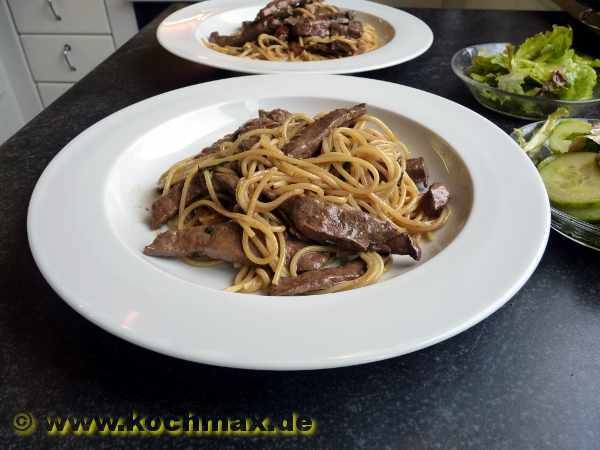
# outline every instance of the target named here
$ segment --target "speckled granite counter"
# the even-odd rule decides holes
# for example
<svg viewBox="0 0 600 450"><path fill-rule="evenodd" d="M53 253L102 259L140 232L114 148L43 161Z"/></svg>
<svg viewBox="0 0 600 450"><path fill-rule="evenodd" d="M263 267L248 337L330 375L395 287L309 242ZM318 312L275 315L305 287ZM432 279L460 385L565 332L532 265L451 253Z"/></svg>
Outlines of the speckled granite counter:
<svg viewBox="0 0 600 450"><path fill-rule="evenodd" d="M0 148L0 418L0 442L4 449L83 448L264 448L461 449L472 448L599 449L600 442L600 256L553 233L539 268L512 301L491 317L461 335L423 351L379 363L328 371L280 373L230 370L184 362L148 351L109 335L75 313L46 284L32 260L26 237L27 204L35 183L47 163L70 139L108 114L140 100L173 89L235 74L185 62L163 51L154 38L156 22L145 29ZM39 417L49 414L129 414L133 409L148 414L231 414L268 415L298 411L318 420L318 432L312 437L276 438L186 438L47 437L41 427L30 437L16 437L10 424L15 413L28 410ZM432 27L436 41L426 54L407 64L369 73L364 76L402 83L442 95L477 111L507 130L521 123L480 108L449 69L451 54L467 44L520 39L568 19L561 13L412 10Z"/></svg>

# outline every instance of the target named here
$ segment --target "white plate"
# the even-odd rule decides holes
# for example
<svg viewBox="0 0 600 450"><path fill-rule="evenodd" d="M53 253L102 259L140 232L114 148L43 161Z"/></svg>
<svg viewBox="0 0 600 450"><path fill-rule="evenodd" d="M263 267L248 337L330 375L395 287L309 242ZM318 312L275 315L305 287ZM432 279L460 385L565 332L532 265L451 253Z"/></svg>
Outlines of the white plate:
<svg viewBox="0 0 600 450"><path fill-rule="evenodd" d="M225 366L267 369L308 369L353 365L400 355L437 343L479 322L505 303L531 275L544 250L549 231L550 211L545 189L534 167L511 138L490 122L466 108L435 95L404 86L373 80L339 76L282 75L234 78L188 87L142 101L110 116L83 132L60 152L43 173L31 198L27 228L33 256L44 276L60 296L85 317L114 334L145 347L184 359ZM145 257L140 250L156 235L145 224L157 176L172 163L195 152L257 113L258 108L280 107L312 113L365 101L371 112L386 120L416 155L424 156L434 178L447 183L453 195L451 220L424 249L423 262L414 265L407 257L398 257L386 280L371 286L341 293L300 297L273 297L222 292L232 279L233 271L227 268L193 268L175 260Z"/></svg>
<svg viewBox="0 0 600 450"><path fill-rule="evenodd" d="M415 58L425 52L433 43L433 34L430 28L421 20L401 10L364 0L328 0L329 4L356 11L359 19L374 26L382 40L382 46L375 50L361 55L331 60L304 62L283 62L263 61L225 55L206 47L201 40L207 39L212 31L217 31L222 34L231 34L238 30L243 20L253 20L259 10L266 5L267 0L211 0L194 4L175 12L166 18L157 29L157 39L163 47L176 55L194 62L230 70L249 73L289 73L334 74L359 72L392 66Z"/></svg>

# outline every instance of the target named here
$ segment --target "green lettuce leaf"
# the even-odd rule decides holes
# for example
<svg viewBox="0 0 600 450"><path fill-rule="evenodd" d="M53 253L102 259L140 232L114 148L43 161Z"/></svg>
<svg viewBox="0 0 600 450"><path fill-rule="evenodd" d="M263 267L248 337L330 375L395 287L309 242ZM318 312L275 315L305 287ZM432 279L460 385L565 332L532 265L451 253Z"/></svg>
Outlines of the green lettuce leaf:
<svg viewBox="0 0 600 450"><path fill-rule="evenodd" d="M551 31L539 33L525 40L516 50L510 44L502 53L495 55L481 55L474 58L469 74L475 80L511 93L532 96L543 96L566 100L582 100L592 98L597 81L596 69L600 69L600 60L582 55L577 55L571 47L573 40L573 33L571 27L554 25Z"/></svg>
<svg viewBox="0 0 600 450"><path fill-rule="evenodd" d="M497 85L497 75L492 73L487 74L485 75L481 75L474 73L470 75L474 80L496 87Z"/></svg>
<svg viewBox="0 0 600 450"><path fill-rule="evenodd" d="M524 90L522 86L524 82L524 78L526 77L526 73L513 71L514 72L504 75L498 77L498 83L497 87L505 91L521 95L525 94Z"/></svg>
<svg viewBox="0 0 600 450"><path fill-rule="evenodd" d="M561 99L570 100L579 100L590 99L593 95L593 91L597 81L597 75L595 69L586 64L578 64L573 62L567 66L564 71L567 81L565 88L560 97Z"/></svg>
<svg viewBox="0 0 600 450"><path fill-rule="evenodd" d="M585 64L596 69L600 69L600 59L595 59L586 55L574 55L574 61L577 63L581 64Z"/></svg>
<svg viewBox="0 0 600 450"><path fill-rule="evenodd" d="M567 50L560 57L553 60L546 60L546 61L522 59L515 57L513 60L513 72L519 72L531 78L541 84L550 81L554 72L557 71L561 71L567 65L572 64L572 59L575 54L573 50Z"/></svg>
<svg viewBox="0 0 600 450"><path fill-rule="evenodd" d="M564 54L571 47L573 38L572 28L568 27L554 25L552 31L539 33L525 40L519 47L514 56L515 60L531 60L542 63L545 62L552 62L560 59Z"/></svg>
<svg viewBox="0 0 600 450"><path fill-rule="evenodd" d="M498 63L499 58L495 55L478 55L473 58L472 65L470 69L470 73L485 75L492 73L505 73L508 71L506 67Z"/></svg>

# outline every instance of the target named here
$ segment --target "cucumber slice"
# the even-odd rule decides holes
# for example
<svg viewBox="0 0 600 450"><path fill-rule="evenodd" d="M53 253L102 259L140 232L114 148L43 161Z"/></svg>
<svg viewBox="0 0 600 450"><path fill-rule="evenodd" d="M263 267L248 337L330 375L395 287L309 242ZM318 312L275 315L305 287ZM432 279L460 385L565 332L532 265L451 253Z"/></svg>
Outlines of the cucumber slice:
<svg viewBox="0 0 600 450"><path fill-rule="evenodd" d="M569 208L586 208L600 205L600 168L596 162L597 153L589 152L580 152L576 153L567 153L556 157L546 164L541 165L539 171L547 190L551 202L559 206Z"/></svg>
<svg viewBox="0 0 600 450"><path fill-rule="evenodd" d="M581 220L587 221L591 222L600 221L600 205L584 208L562 208L563 211Z"/></svg>
<svg viewBox="0 0 600 450"><path fill-rule="evenodd" d="M592 125L585 121L577 119L562 119L552 132L549 138L548 145L553 153L567 153L574 139L579 136L588 134L592 130Z"/></svg>

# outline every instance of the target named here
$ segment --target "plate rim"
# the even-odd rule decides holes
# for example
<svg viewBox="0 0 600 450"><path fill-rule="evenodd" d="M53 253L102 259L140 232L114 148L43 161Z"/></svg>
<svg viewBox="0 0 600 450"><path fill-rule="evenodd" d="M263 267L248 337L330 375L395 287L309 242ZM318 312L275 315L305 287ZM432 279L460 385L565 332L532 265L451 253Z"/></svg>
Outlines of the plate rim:
<svg viewBox="0 0 600 450"><path fill-rule="evenodd" d="M195 90L208 90L220 84L225 85L242 81L248 82L274 80L289 82L289 75L263 75L229 79L224 79L198 85L194 85L161 94L136 103L108 116L85 130L71 141L56 155L43 172L34 189L28 209L27 229L30 246L33 256L44 277L59 296L74 309L89 320L103 329L134 344L165 354L192 361L228 367L253 369L282 370L315 369L337 367L367 363L405 354L424 348L449 338L469 328L490 315L506 303L525 283L537 266L544 252L550 229L550 212L549 203L545 204L542 228L543 233L539 236L534 256L529 260L526 268L502 295L456 327L449 329L433 338L405 348L399 352L387 348L365 354L356 354L346 358L322 358L309 361L241 361L211 356L190 355L129 333L103 320L73 299L69 295L53 278L50 269L43 261L43 251L36 243L36 208L38 208L40 191L49 175L68 154L69 149L76 148L77 142L87 135L126 114L134 113L141 105L147 105ZM370 85L382 85L392 89L404 90L437 99L443 103L450 104L463 112L486 122L502 134L506 141L512 142L511 138L489 120L461 105L439 96L413 88L384 81L334 75L316 75L314 79L327 79L335 84L342 79L344 83ZM547 199L541 181L536 177L538 185ZM307 75L296 75L306 81ZM416 269L399 278L404 278L417 270ZM465 232L466 224L459 236ZM331 97L329 93L322 97ZM428 263L418 269L427 267Z"/></svg>
<svg viewBox="0 0 600 450"><path fill-rule="evenodd" d="M381 18L389 23L394 29L395 34L391 41L374 51L383 50L388 46L387 52L380 54L379 62L362 65L354 65L357 59L368 54L330 60L298 63L263 61L241 58L221 54L201 46L201 52L207 54L207 58L193 57L169 45L168 35L165 30L167 21L187 10L191 16L222 4L224 0L208 0L192 4L174 12L162 20L157 29L155 35L160 45L166 50L179 57L192 62L230 71L252 74L274 74L293 73L316 74L346 74L357 73L385 68L410 61L422 55L430 49L434 41L433 31L425 21L401 9L392 7L367 0L336 0L337 3L341 3L362 5L361 12L366 12ZM424 40L423 44L408 54L401 57L395 56L394 47L389 45L398 41L398 32L389 17L414 21L422 30ZM233 5L238 4L242 7L250 6L254 3L263 4L265 0L225 0ZM380 14L374 14L382 11L386 13L385 18Z"/></svg>

